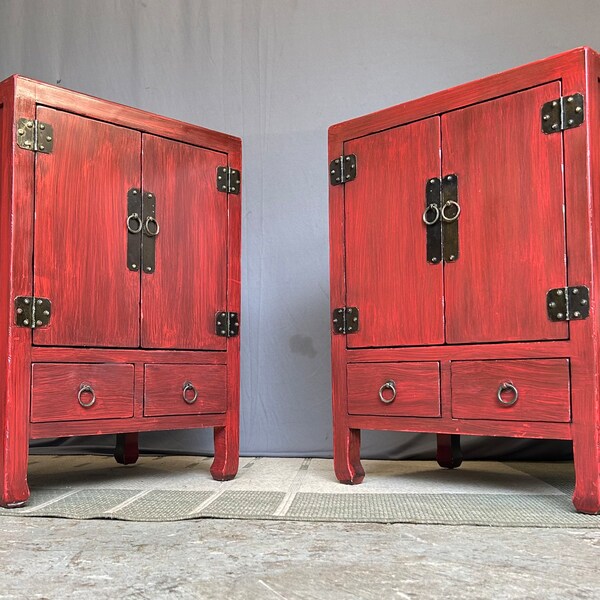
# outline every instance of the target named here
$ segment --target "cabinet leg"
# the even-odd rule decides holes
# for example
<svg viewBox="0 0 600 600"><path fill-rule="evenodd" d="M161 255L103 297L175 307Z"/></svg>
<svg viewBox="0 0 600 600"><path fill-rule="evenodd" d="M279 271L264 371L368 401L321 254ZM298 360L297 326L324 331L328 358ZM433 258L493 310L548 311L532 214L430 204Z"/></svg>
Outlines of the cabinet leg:
<svg viewBox="0 0 600 600"><path fill-rule="evenodd" d="M439 465L444 468L451 469L459 467L462 462L462 454L460 444L460 435L452 434L437 434L437 450L436 459Z"/></svg>
<svg viewBox="0 0 600 600"><path fill-rule="evenodd" d="M336 427L334 433L334 468L337 479L342 483L347 484L361 484L364 478L365 472L360 461L360 429L350 429L346 427Z"/></svg>
<svg viewBox="0 0 600 600"><path fill-rule="evenodd" d="M114 453L114 457L117 462L124 465L128 465L136 463L139 457L139 448L138 441L139 435L136 431L132 433L125 433L117 434L116 439L116 444Z"/></svg>
<svg viewBox="0 0 600 600"><path fill-rule="evenodd" d="M233 479L237 474L239 462L239 432L238 428L232 425L214 428L214 445L215 449L214 458L210 471L213 478L218 481L225 481Z"/></svg>
<svg viewBox="0 0 600 600"><path fill-rule="evenodd" d="M573 441L573 447L575 471L575 488L573 498L573 504L578 512L593 514L600 514L600 450L597 444L595 428L590 426L587 435L582 429L578 435L574 434Z"/></svg>

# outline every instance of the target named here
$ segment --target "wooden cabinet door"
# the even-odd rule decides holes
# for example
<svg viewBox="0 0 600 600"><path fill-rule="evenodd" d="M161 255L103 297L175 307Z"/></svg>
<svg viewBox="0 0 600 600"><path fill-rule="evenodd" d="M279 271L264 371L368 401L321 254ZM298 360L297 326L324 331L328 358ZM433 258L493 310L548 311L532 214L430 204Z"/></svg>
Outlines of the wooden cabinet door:
<svg viewBox="0 0 600 600"><path fill-rule="evenodd" d="M34 296L49 298L53 306L49 327L34 329L33 340L36 345L137 347L139 343L139 273L127 270L127 193L130 188L140 186L140 163L141 133L46 107L37 107L37 119L54 127L54 147L51 154L36 153L35 181Z"/></svg>
<svg viewBox="0 0 600 600"><path fill-rule="evenodd" d="M443 316L443 265L427 263L426 229L422 221L427 179L440 176L440 126L438 116L344 143L344 154L356 154L358 173L356 179L344 185L346 241L346 304L359 308L360 330L347 336L347 344L350 348L438 344L444 341Z"/></svg>
<svg viewBox="0 0 600 600"><path fill-rule="evenodd" d="M227 310L226 284L227 268L228 195L216 189L217 167L227 165L227 156L221 153L150 135L143 135L142 179L144 191L153 193L156 200L156 217L160 230L155 239L155 269L153 273L142 273L142 347L147 348L226 350L226 338L215 335L215 313Z"/></svg>
<svg viewBox="0 0 600 600"><path fill-rule="evenodd" d="M562 133L544 134L541 129L541 108L544 103L561 95L560 83L554 82L449 113L442 117L442 165L444 174L457 173L459 202L462 209L458 221L460 251L458 261L445 264L446 339L448 343L461 343L564 339L568 334L567 324L549 321L546 308L546 294L549 289L566 285L566 267Z"/></svg>

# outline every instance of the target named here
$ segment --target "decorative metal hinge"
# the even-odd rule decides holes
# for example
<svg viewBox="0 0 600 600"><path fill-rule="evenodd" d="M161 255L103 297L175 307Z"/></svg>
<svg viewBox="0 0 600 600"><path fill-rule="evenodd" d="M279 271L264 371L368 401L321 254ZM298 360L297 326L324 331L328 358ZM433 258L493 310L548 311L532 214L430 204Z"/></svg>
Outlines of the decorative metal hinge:
<svg viewBox="0 0 600 600"><path fill-rule="evenodd" d="M357 159L355 154L349 154L351 155L341 156L330 163L330 181L331 185L339 185L344 184L355 179L357 174Z"/></svg>
<svg viewBox="0 0 600 600"><path fill-rule="evenodd" d="M239 333L239 315L235 312L227 312L223 311L221 312L217 312L215 318L215 334L221 337L236 337Z"/></svg>
<svg viewBox="0 0 600 600"><path fill-rule="evenodd" d="M21 327L25 327L33 329L48 325L51 317L51 303L49 299L44 298L26 297L20 296L15 299L16 321L17 326Z"/></svg>
<svg viewBox="0 0 600 600"><path fill-rule="evenodd" d="M584 97L581 93L576 93L571 95L558 98L550 101L544 104L541 109L542 131L546 134L558 132L577 127L583 123L584 119Z"/></svg>
<svg viewBox="0 0 600 600"><path fill-rule="evenodd" d="M232 194L240 194L241 172L226 166L217 167L217 177L216 184L219 191Z"/></svg>
<svg viewBox="0 0 600 600"><path fill-rule="evenodd" d="M38 121L25 118L20 118L17 123L17 145L21 148L37 152L48 153L52 152L54 140L53 127L49 124Z"/></svg>
<svg viewBox="0 0 600 600"><path fill-rule="evenodd" d="M573 286L569 287L552 289L547 292L546 300L549 320L553 321L565 321L586 319L589 315L589 289L585 286Z"/></svg>
<svg viewBox="0 0 600 600"><path fill-rule="evenodd" d="M458 200L458 176L454 173L445 175L442 179L432 178L427 181L426 186L425 209L421 218L426 226L426 243L427 261L435 265L441 261L452 262L457 260L459 256L458 220L461 210Z"/></svg>
<svg viewBox="0 0 600 600"><path fill-rule="evenodd" d="M359 331L359 311L357 307L342 307L334 309L332 317L333 334L351 334Z"/></svg>

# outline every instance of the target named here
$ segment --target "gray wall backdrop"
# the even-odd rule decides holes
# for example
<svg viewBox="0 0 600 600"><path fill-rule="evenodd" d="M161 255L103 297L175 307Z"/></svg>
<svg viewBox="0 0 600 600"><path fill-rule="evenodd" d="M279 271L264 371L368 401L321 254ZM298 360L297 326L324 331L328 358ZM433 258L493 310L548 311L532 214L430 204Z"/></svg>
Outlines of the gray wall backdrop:
<svg viewBox="0 0 600 600"><path fill-rule="evenodd" d="M244 147L242 355L242 453L264 455L331 455L328 240L327 127L335 123L581 45L600 46L600 2L593 0L521 0L303 0L0 0L0 79L16 73L243 137ZM363 456L415 457L429 454L432 448L432 437L374 432L364 435ZM492 440L470 440L465 444L471 456L560 456L569 454L569 444ZM145 449L210 454L213 440L210 431L147 433L142 439ZM104 449L113 439L72 439L77 447Z"/></svg>

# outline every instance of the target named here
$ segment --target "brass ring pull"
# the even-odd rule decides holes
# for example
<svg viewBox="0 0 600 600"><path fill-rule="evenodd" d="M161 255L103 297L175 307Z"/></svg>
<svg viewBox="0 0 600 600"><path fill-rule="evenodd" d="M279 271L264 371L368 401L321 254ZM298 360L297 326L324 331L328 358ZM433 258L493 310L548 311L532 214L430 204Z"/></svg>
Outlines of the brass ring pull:
<svg viewBox="0 0 600 600"><path fill-rule="evenodd" d="M81 406L85 408L89 408L95 404L96 400L96 396L93 387L88 383L80 383L80 388L78 392L78 401ZM82 400L83 393L91 394L91 400L87 403Z"/></svg>
<svg viewBox="0 0 600 600"><path fill-rule="evenodd" d="M194 385L190 381L186 381L183 385L182 395L183 399L187 404L191 404L195 403L198 397L198 393ZM193 397L189 398L188 396L188 392L193 392Z"/></svg>
<svg viewBox="0 0 600 600"><path fill-rule="evenodd" d="M160 231L160 227L156 219L151 216L147 216L145 223L145 234L149 237L154 237L158 235ZM155 225L155 229L153 232L150 228L151 223Z"/></svg>
<svg viewBox="0 0 600 600"><path fill-rule="evenodd" d="M506 406L512 406L517 402L519 395L517 388L510 382L503 382L499 387L497 393L497 398L500 403ZM503 392L511 392L513 397L509 400L505 400L501 397Z"/></svg>
<svg viewBox="0 0 600 600"><path fill-rule="evenodd" d="M438 221L440 217L440 211L437 205L431 204L425 208L422 218L423 222L428 226L434 225ZM433 212L434 218L432 219L428 219L428 214L430 211Z"/></svg>
<svg viewBox="0 0 600 600"><path fill-rule="evenodd" d="M457 202L452 200L448 200L444 205L441 210L441 216L444 222L449 223L453 222L457 220L461 212L461 207ZM446 214L446 209L449 207L456 207L456 214L449 218Z"/></svg>
<svg viewBox="0 0 600 600"><path fill-rule="evenodd" d="M397 391L395 382L393 380L389 380L382 385L379 390L379 397L381 401L386 404L392 403L396 398ZM383 395L384 391L388 389L392 391L392 396L390 399L386 399Z"/></svg>
<svg viewBox="0 0 600 600"><path fill-rule="evenodd" d="M127 217L127 228L129 232L133 234L137 234L141 232L143 226L141 218L137 213L133 213ZM133 221L137 221L139 226L135 228L131 226Z"/></svg>

